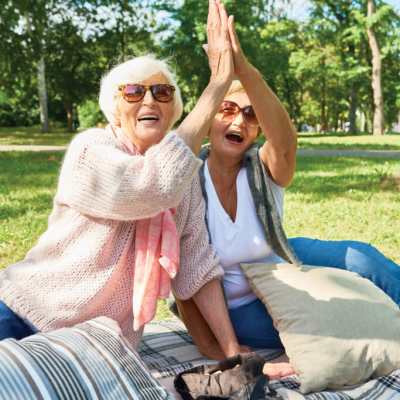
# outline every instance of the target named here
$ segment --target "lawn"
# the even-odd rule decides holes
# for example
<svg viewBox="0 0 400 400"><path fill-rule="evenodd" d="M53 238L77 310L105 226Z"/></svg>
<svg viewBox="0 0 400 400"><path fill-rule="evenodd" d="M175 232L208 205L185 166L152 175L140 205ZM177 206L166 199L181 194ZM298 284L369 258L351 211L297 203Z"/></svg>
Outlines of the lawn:
<svg viewBox="0 0 400 400"><path fill-rule="evenodd" d="M400 210L399 203L400 183L390 178L395 170L399 168L399 161L393 160L346 158L305 158L299 158L296 177L291 187L287 190L285 206L285 226L289 236L307 236L328 239L349 239L362 240L374 244L387 255L400 264ZM45 230L55 191L59 167L63 153L48 153L0 152L0 251L0 268L20 260L34 244L41 233ZM158 318L166 318L169 314L163 303L159 308Z"/></svg>
<svg viewBox="0 0 400 400"><path fill-rule="evenodd" d="M376 136L363 134L351 135L344 133L329 133L325 134L309 133L300 133L298 142L299 144L299 148L316 149L336 149L341 150L345 149L352 150L400 150L400 133L395 133L387 134L383 136Z"/></svg>
<svg viewBox="0 0 400 400"><path fill-rule="evenodd" d="M351 135L344 133L328 133L324 134L310 133L299 133L299 148L316 149L320 149L383 150L400 150L400 134L391 133L380 137L369 135ZM56 129L51 133L44 134L40 132L40 128L38 127L18 127L10 128L0 127L0 145L25 145L29 144L36 145L67 145L76 133L67 132L60 128Z"/></svg>
<svg viewBox="0 0 400 400"><path fill-rule="evenodd" d="M63 128L52 129L54 130L50 133L42 133L39 126L35 126L33 127L0 127L0 145L47 145L51 146L58 145L67 145L75 134L75 133L68 132Z"/></svg>

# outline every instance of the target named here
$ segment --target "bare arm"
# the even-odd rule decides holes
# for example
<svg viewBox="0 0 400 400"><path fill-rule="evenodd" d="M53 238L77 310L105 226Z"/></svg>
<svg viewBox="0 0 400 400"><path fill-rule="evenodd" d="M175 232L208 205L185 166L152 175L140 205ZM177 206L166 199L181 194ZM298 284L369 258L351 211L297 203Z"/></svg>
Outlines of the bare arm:
<svg viewBox="0 0 400 400"><path fill-rule="evenodd" d="M186 143L192 150L197 155L200 151L202 143L210 128L211 123L229 87L230 82L216 81L210 81L208 85L204 91L193 109L185 118L177 129L177 133Z"/></svg>
<svg viewBox="0 0 400 400"><path fill-rule="evenodd" d="M203 286L193 297L194 300L201 313L211 329L219 343L226 357L229 357L239 353L241 349L238 343L228 314L226 305L222 290L221 284L219 280L214 279Z"/></svg>
<svg viewBox="0 0 400 400"><path fill-rule="evenodd" d="M297 137L296 131L287 112L277 97L269 87L258 70L247 60L241 48L234 26L233 18L231 16L228 23L233 52L235 68L235 72L240 80L251 102L256 114L262 130L267 140L259 152L262 160L269 171L273 180L280 186L285 187L289 185L294 175L296 163Z"/></svg>
<svg viewBox="0 0 400 400"><path fill-rule="evenodd" d="M210 82L193 110L183 122L178 130L179 134L189 136L192 149L196 154L200 149L202 140L209 129L211 123L231 83L233 75L233 60L228 28L228 18L224 7L219 0L209 0L209 11L207 25L208 47L208 56L211 73ZM206 321L227 357L237 354L240 350L229 316L222 290L221 284L218 279L211 279L195 292L193 299L200 312ZM204 201L197 207L201 212L201 220L204 225L205 216ZM207 236L205 224L203 228L204 233L203 238Z"/></svg>
<svg viewBox="0 0 400 400"><path fill-rule="evenodd" d="M185 141L195 154L199 153L202 142L209 130L212 121L231 83L233 76L233 67L232 48L230 42L228 27L228 20L224 6L219 1L209 0L209 11L207 25L208 49L208 56L211 73L210 80L208 85L202 94L193 110L191 111L178 128L177 132Z"/></svg>

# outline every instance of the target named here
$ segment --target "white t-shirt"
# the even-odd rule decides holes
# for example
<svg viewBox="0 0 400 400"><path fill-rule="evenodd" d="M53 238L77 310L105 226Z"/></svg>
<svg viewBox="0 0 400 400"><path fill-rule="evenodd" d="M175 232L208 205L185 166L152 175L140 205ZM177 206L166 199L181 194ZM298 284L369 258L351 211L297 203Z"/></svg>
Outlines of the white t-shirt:
<svg viewBox="0 0 400 400"><path fill-rule="evenodd" d="M211 240L225 272L223 283L229 308L235 308L249 303L256 299L240 267L239 263L250 262L282 262L283 260L273 252L272 248L267 244L262 226L257 216L255 206L249 186L245 167L240 170L236 180L238 198L237 203L236 220L232 221L220 202L211 178L206 160L204 169L205 177L205 187L208 199L207 210L207 216ZM273 195L279 213L282 219L284 189L271 181Z"/></svg>

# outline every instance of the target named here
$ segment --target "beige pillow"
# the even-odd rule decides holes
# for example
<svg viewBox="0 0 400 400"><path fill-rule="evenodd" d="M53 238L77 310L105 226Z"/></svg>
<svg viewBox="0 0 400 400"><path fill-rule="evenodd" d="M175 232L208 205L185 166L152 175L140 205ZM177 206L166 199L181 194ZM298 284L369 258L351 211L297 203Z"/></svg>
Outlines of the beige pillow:
<svg viewBox="0 0 400 400"><path fill-rule="evenodd" d="M399 307L381 290L369 281L354 273L334 268L304 266L298 267L291 264L241 264L242 268L257 296L266 306L274 322L291 363L301 382L300 390L304 393L326 389L338 389L344 386L358 384L369 379L385 375L400 367L400 314Z"/></svg>

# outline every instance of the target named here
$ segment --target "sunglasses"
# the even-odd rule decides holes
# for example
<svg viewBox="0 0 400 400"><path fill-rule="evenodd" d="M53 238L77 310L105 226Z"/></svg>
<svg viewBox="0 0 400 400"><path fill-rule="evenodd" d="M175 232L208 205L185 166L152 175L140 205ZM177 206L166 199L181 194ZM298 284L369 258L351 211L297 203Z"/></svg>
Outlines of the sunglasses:
<svg viewBox="0 0 400 400"><path fill-rule="evenodd" d="M252 106L250 105L240 108L239 105L234 102L225 100L227 101L223 101L219 109L218 114L221 120L225 122L232 122L237 116L241 112L244 120L248 125L255 126L259 125L256 115Z"/></svg>
<svg viewBox="0 0 400 400"><path fill-rule="evenodd" d="M175 87L171 85L167 84L155 84L151 85L133 84L125 84L118 87L118 88L122 93L123 98L129 103L133 103L141 101L144 97L147 91L150 90L153 97L156 101L164 103L170 102L174 96Z"/></svg>

